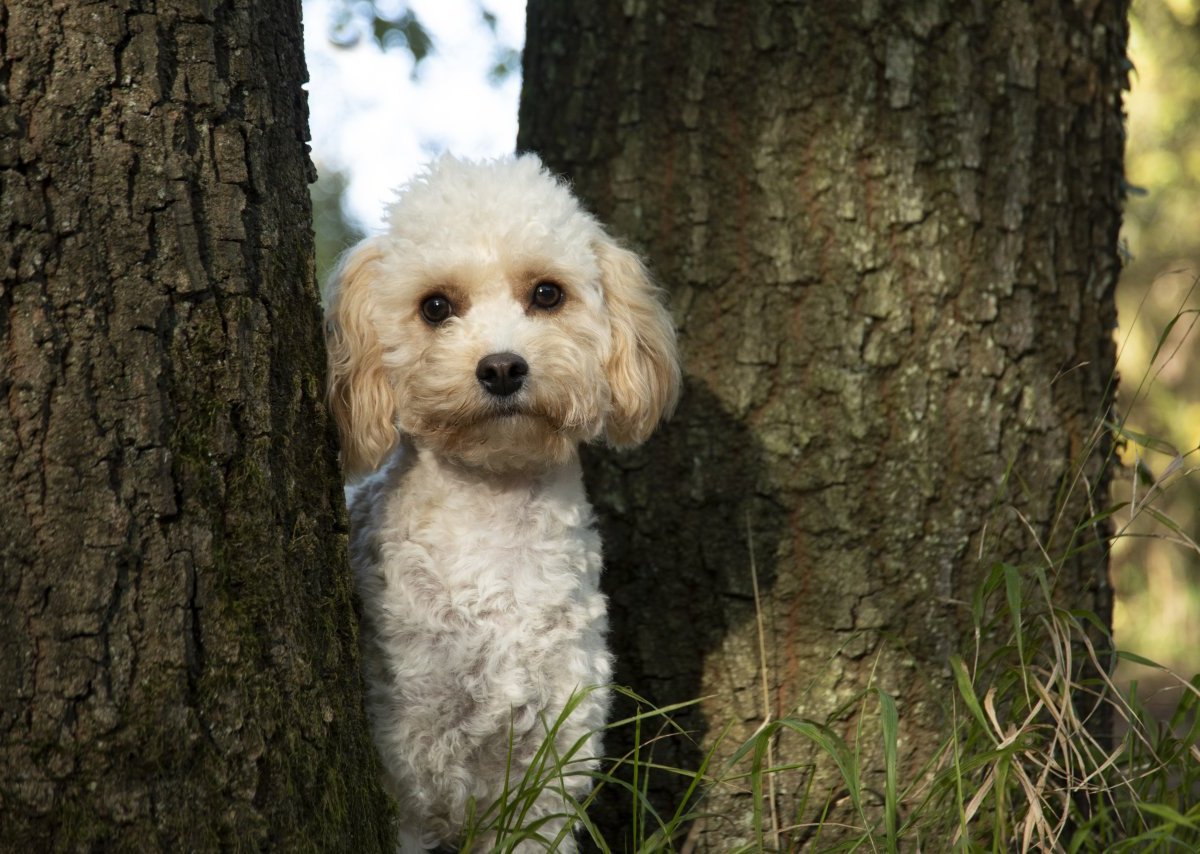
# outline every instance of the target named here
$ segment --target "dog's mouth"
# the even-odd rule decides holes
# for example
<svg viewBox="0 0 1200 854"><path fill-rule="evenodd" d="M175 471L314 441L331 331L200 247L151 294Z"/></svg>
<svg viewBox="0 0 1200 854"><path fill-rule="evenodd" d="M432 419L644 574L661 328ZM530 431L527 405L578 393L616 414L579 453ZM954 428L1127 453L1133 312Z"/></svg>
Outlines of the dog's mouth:
<svg viewBox="0 0 1200 854"><path fill-rule="evenodd" d="M449 431L461 431L477 429L487 429L489 425L510 425L522 419L551 422L549 416L525 398L516 396L488 400L483 404L444 423L443 428Z"/></svg>
<svg viewBox="0 0 1200 854"><path fill-rule="evenodd" d="M560 414L530 401L505 400L494 402L461 427L476 431L478 435L488 435L493 440L502 442L519 441L521 436L543 436L547 434L564 434L571 431L571 425L563 422Z"/></svg>
<svg viewBox="0 0 1200 854"><path fill-rule="evenodd" d="M521 401L509 398L504 398L491 401L484 418L495 418L506 419L522 415L531 414L526 407Z"/></svg>
<svg viewBox="0 0 1200 854"><path fill-rule="evenodd" d="M524 446L550 440L554 436L573 441L585 441L595 433L589 413L577 406L563 406L559 400L546 401L524 389L506 396L478 394L446 403L455 405L442 407L434 405L403 425L402 429L416 436L439 437L449 444L482 442L490 446Z"/></svg>

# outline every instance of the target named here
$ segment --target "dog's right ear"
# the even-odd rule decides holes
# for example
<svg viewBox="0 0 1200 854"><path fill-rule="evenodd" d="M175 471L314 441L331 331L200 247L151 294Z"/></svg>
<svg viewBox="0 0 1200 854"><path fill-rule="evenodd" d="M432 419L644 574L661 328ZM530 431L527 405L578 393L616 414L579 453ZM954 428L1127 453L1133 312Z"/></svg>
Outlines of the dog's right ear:
<svg viewBox="0 0 1200 854"><path fill-rule="evenodd" d="M346 252L330 280L326 313L326 337L329 362L328 399L340 434L343 471L350 476L369 472L380 465L395 446L398 439L395 417L397 402L396 391L388 380L382 357L382 351L373 321L374 284L381 274L382 252L380 238L368 238Z"/></svg>

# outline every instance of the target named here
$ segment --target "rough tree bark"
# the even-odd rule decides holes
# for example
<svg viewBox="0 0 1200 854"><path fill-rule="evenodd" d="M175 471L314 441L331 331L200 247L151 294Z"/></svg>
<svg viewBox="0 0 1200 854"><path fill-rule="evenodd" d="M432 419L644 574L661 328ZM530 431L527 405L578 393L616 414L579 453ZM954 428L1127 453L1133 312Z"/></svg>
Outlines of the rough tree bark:
<svg viewBox="0 0 1200 854"><path fill-rule="evenodd" d="M340 485L333 436L322 405L323 348L312 263L300 9L297 0L90 3L8 0L0 8L0 479L0 815L0 848L7 850L379 850L389 848L388 812L363 717Z"/></svg>
<svg viewBox="0 0 1200 854"><path fill-rule="evenodd" d="M950 653L968 647L969 618L962 605L992 560L1028 567L1040 556L1016 509L1051 551L1104 488L1103 449L1087 457L1092 429L1110 402L1121 189L1125 6L1120 0L1065 2L812 2L761 0L736 5L658 0L572 4L530 0L518 145L568 176L597 213L642 249L673 300L689 380L678 416L648 447L633 455L593 454L588 477L603 520L619 679L660 704L709 696L688 723L711 738L732 720L734 745L763 718L751 573L756 566L762 590L770 712L824 719L873 680L900 701L903 761L910 780L944 719ZM1108 618L1110 598L1102 547L1067 562L1059 587L1067 601ZM747 810L730 794L712 802L700 847L717 852L747 840ZM780 778L784 815L795 816L800 773ZM806 761L800 747L784 745L776 761ZM835 715L846 735L854 730L849 715ZM1057 503L1076 484L1061 516Z"/></svg>

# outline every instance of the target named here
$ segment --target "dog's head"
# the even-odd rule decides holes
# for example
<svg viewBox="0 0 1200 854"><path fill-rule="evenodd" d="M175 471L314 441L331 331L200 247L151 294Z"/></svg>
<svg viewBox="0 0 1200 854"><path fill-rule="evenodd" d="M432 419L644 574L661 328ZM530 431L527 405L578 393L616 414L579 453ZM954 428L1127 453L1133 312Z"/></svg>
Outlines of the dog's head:
<svg viewBox="0 0 1200 854"><path fill-rule="evenodd" d="M387 457L403 431L421 445L471 464L502 471L534 467L566 460L581 443L604 436L617 447L641 444L676 403L680 379L674 330L669 316L638 258L617 244L533 155L475 164L445 156L402 189L390 209L386 234L366 239L346 254L330 285L327 314L331 406L341 434L344 467L351 474L372 470Z"/></svg>

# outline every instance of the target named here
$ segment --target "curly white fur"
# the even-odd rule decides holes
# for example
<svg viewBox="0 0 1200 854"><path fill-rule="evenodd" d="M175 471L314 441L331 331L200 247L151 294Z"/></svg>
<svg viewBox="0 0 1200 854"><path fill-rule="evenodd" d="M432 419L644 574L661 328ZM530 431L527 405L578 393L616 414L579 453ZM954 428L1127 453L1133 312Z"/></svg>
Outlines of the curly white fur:
<svg viewBox="0 0 1200 854"><path fill-rule="evenodd" d="M534 156L477 163L444 157L399 191L385 234L365 240L347 254L333 282L327 310L331 405L340 428L344 464L350 474L368 476L348 490L352 528L351 554L362 608L368 710L391 789L399 804L401 851L458 843L471 805L482 815L522 775L573 693L593 688L556 733L556 749L564 754L582 739L586 746L561 783L576 800L588 792L607 709L611 659L605 645L605 599L599 591L600 545L582 483L577 446L601 437L618 446L640 444L674 405L680 381L673 326L637 257L617 245ZM551 840L563 826L564 798L550 787L526 818ZM486 372L487 359L499 359L505 383ZM569 837L558 850L575 850Z"/></svg>

